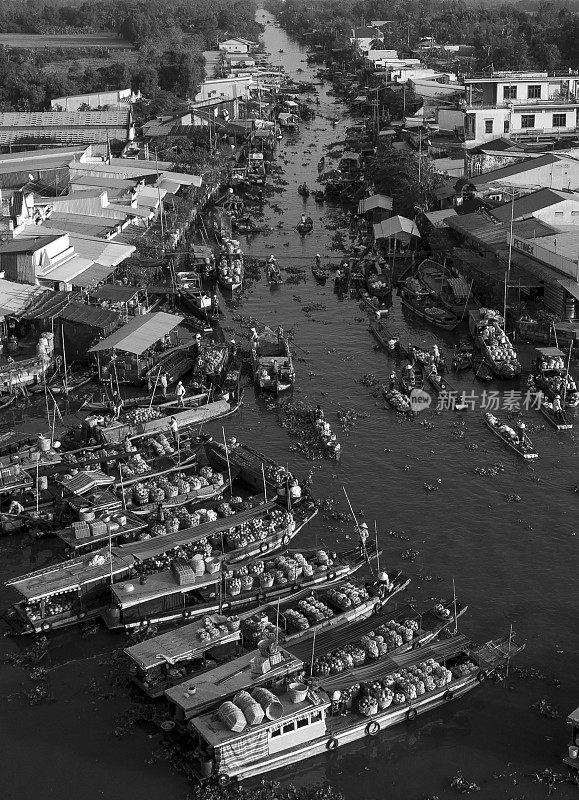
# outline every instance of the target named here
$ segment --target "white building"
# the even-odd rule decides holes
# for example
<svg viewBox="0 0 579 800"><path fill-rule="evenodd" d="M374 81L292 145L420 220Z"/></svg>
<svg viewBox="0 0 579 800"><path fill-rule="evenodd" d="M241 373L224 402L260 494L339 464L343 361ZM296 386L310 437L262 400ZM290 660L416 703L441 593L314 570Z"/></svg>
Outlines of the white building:
<svg viewBox="0 0 579 800"><path fill-rule="evenodd" d="M51 102L51 111L78 111L82 106L87 107L91 110L97 110L105 107L112 108L121 108L127 106L141 98L140 92L134 94L130 88L118 90L55 98Z"/></svg>
<svg viewBox="0 0 579 800"><path fill-rule="evenodd" d="M372 42L377 41L384 42L384 35L380 29L372 27L361 27L352 29L350 40L349 38L350 43L362 53L367 53L370 49Z"/></svg>
<svg viewBox="0 0 579 800"><path fill-rule="evenodd" d="M241 38L232 38L219 43L219 49L227 53L240 53L247 54L254 43Z"/></svg>
<svg viewBox="0 0 579 800"><path fill-rule="evenodd" d="M250 88L254 77L250 74L236 77L218 78L204 81L201 85L198 93L195 97L195 102L200 102L210 100L232 100L238 98L248 99Z"/></svg>
<svg viewBox="0 0 579 800"><path fill-rule="evenodd" d="M550 75L545 72L498 72L490 76L484 75L464 79L466 91L465 104L465 135L468 147L505 135L517 139L531 139L535 140L577 136L579 100L577 94L579 79L575 73L565 73Z"/></svg>

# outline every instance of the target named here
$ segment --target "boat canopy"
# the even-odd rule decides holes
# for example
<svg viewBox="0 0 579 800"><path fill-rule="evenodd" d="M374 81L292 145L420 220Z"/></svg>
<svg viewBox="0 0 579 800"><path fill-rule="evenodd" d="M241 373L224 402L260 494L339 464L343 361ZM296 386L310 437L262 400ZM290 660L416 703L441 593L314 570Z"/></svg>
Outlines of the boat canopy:
<svg viewBox="0 0 579 800"><path fill-rule="evenodd" d="M363 214L369 211L377 209L381 209L389 211L392 211L393 205L393 200L391 197L381 194L377 194L360 200L358 204L358 214Z"/></svg>
<svg viewBox="0 0 579 800"><path fill-rule="evenodd" d="M451 289L454 297L458 302L466 301L470 293L470 288L463 276L456 278L448 278L447 282Z"/></svg>
<svg viewBox="0 0 579 800"><path fill-rule="evenodd" d="M579 725L579 707L569 714L567 718L567 723L575 725Z"/></svg>
<svg viewBox="0 0 579 800"><path fill-rule="evenodd" d="M91 297L101 301L107 301L115 303L127 303L144 290L133 286L120 286L113 284L104 284L91 292Z"/></svg>
<svg viewBox="0 0 579 800"><path fill-rule="evenodd" d="M556 347L537 347L536 352L541 356L547 358L565 358L565 354L561 350Z"/></svg>
<svg viewBox="0 0 579 800"><path fill-rule="evenodd" d="M140 355L177 326L184 318L180 316L163 312L158 312L137 317L105 339L90 348L89 352L97 352L115 349L135 354Z"/></svg>

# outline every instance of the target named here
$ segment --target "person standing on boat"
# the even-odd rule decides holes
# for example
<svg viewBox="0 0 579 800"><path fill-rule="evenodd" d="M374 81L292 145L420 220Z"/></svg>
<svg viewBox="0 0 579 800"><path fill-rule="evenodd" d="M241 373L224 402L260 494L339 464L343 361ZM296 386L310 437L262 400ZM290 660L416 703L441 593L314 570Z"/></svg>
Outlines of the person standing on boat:
<svg viewBox="0 0 579 800"><path fill-rule="evenodd" d="M159 382L160 384L163 397L166 397L168 384L168 380L167 373L163 372L160 377Z"/></svg>
<svg viewBox="0 0 579 800"><path fill-rule="evenodd" d="M561 398L559 394L556 394L553 400L552 407L553 416L556 421L560 420L563 411L561 403Z"/></svg>
<svg viewBox="0 0 579 800"><path fill-rule="evenodd" d="M184 400L186 392L185 388L182 382L183 381L179 381L175 390L175 392L178 402L179 407L184 407Z"/></svg>
<svg viewBox="0 0 579 800"><path fill-rule="evenodd" d="M359 537L360 543L360 551L361 555L366 556L367 552L366 547L366 542L369 536L369 532L367 523L363 522L358 525L357 529Z"/></svg>
<svg viewBox="0 0 579 800"><path fill-rule="evenodd" d="M229 355L231 362L235 362L235 361L237 357L237 346L236 342L234 338L231 338L230 342L229 343Z"/></svg>
<svg viewBox="0 0 579 800"><path fill-rule="evenodd" d="M169 428L174 442L175 446L178 446L179 442L179 434L178 423L175 417L173 415L170 420Z"/></svg>
<svg viewBox="0 0 579 800"><path fill-rule="evenodd" d="M281 324L277 326L277 336L278 344L281 344L284 340L284 330Z"/></svg>
<svg viewBox="0 0 579 800"><path fill-rule="evenodd" d="M315 264L318 269L321 267L321 257L319 253L315 255Z"/></svg>
<svg viewBox="0 0 579 800"><path fill-rule="evenodd" d="M214 314L219 314L220 310L220 306L218 298L216 294L213 294L211 301L211 309Z"/></svg>
<svg viewBox="0 0 579 800"><path fill-rule="evenodd" d="M251 328L251 345L252 349L256 349L257 347L257 343L259 339L259 336L255 328Z"/></svg>
<svg viewBox="0 0 579 800"><path fill-rule="evenodd" d="M391 390L396 388L397 382L397 376L395 372L390 373L389 383L389 387Z"/></svg>
<svg viewBox="0 0 579 800"><path fill-rule="evenodd" d="M525 433L526 427L525 423L520 419L517 423L517 427L518 441L519 445L525 445Z"/></svg>
<svg viewBox="0 0 579 800"><path fill-rule="evenodd" d="M392 352L395 350L398 342L399 341L395 338L390 338L387 343L388 349Z"/></svg>
<svg viewBox="0 0 579 800"><path fill-rule="evenodd" d="M24 511L24 507L18 500L13 498L8 509L7 514L17 516L21 515Z"/></svg>
<svg viewBox="0 0 579 800"><path fill-rule="evenodd" d="M307 219L305 213L303 213L301 214L300 223L301 225L305 225Z"/></svg>
<svg viewBox="0 0 579 800"><path fill-rule="evenodd" d="M323 410L319 404L318 404L315 410L315 417L317 421L322 420L323 422L324 418L324 414Z"/></svg>
<svg viewBox="0 0 579 800"><path fill-rule="evenodd" d="M113 415L114 419L118 421L122 409L123 403L123 399L119 396L118 392L114 392L113 397L112 403Z"/></svg>

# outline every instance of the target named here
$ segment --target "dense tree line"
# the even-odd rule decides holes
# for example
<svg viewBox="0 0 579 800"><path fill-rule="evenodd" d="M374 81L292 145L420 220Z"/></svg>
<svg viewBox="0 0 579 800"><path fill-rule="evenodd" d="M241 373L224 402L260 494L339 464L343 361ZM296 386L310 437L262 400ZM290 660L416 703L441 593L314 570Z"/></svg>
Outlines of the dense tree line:
<svg viewBox="0 0 579 800"><path fill-rule="evenodd" d="M103 58L103 66L84 66L78 59L97 56L93 50L82 50L82 39L78 51L34 51L23 49L0 50L0 111L23 110L41 110L48 107L53 97L94 92L131 86L142 93L150 102L144 110L147 116L174 111L185 98L193 98L203 77L203 51L216 47L217 40L236 35L256 39L259 31L254 19L255 7L253 0L101 0L97 2L67 3L62 0L25 0L25 2L0 2L0 32L28 34L86 32L101 32L128 40L139 52L136 60L123 59L122 55Z"/></svg>
<svg viewBox="0 0 579 800"><path fill-rule="evenodd" d="M476 49L474 68L483 70L492 64L495 69L524 69L533 68L547 70L570 67L575 69L579 67L579 16L567 6L556 3L541 3L530 13L514 5L471 5L463 0L319 0L315 2L300 0L268 0L268 7L277 14L284 27L299 36L316 30L321 42L338 41L350 32L352 26L359 26L373 19L390 20L385 36L385 47L402 50L414 47L422 36L433 36L441 44L449 43L474 45Z"/></svg>

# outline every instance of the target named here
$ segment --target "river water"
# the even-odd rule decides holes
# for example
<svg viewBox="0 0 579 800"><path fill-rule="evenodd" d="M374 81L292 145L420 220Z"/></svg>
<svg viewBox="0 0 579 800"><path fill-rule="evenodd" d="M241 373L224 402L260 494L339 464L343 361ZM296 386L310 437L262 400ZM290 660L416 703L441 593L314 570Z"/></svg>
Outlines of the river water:
<svg viewBox="0 0 579 800"><path fill-rule="evenodd" d="M576 673L579 644L573 588L577 570L576 437L545 428L537 411L524 414L541 458L532 466L520 462L483 426L480 409L462 414L431 409L411 421L393 414L359 378L370 373L385 381L393 365L387 355L375 349L367 318L355 300L334 295L330 280L324 288L316 285L309 271L315 252L334 258L335 227L345 220L339 208L303 203L296 186L304 180L314 188L319 160L353 122L328 93L329 84L319 87L319 117L303 126L294 141L282 141L275 158L287 182L265 207L264 219L275 231L241 241L245 252L264 258L274 251L282 268L306 267L307 282L270 289L262 278L245 291L236 309L228 308L224 327L246 345L245 317L293 331L297 376L294 398L322 406L343 447L341 462L311 462L289 449L293 441L279 425L275 403L256 397L248 385L241 414L226 421L225 431L291 465L302 475L313 469L315 495L335 499L338 510L347 511L341 487L345 487L356 511L378 529L386 569L404 569L413 579L405 598L423 602L451 595L454 578L458 598L470 606L460 629L478 643L509 632L509 625L527 645L505 683L487 682L467 696L407 724L273 775L282 782L309 783L328 780L350 800L451 798L450 779L459 769L480 786L480 800L545 798L548 789L530 776L546 767L559 771L568 740L564 715L578 704ZM8 800L78 797L88 800L144 795L150 800L179 800L187 796L187 784L163 759L158 727L141 724L121 739L111 732L132 708L127 691L110 684L107 655L125 641L104 631L83 637L74 629L54 636L46 661L53 701L31 706L23 693L33 686L26 669L0 664L0 728L3 746L2 795ZM53 557L54 542L11 537L0 540L0 580L34 569ZM304 49L270 21L263 38L272 60L296 78L314 80ZM443 335L403 313L395 297L391 325L407 341L430 347L436 341L446 356L467 331ZM322 541L331 546L347 547L348 528L320 514L295 543L306 547ZM545 697L562 713L560 719L540 719L529 706ZM293 229L303 209L315 222L314 233L302 239ZM32 643L5 638L1 641L2 656L20 652ZM337 413L351 409L359 416L350 432L341 431ZM482 391L467 372L455 381L462 391ZM474 471L501 462L505 471L486 476ZM576 788L561 785L555 796L576 797ZM517 677L516 667L536 669L538 677ZM15 599L8 589L0 588L2 607ZM272 18L261 9L256 19L264 23ZM497 391L521 388L490 384ZM336 129L327 120L339 116ZM209 432L222 435L217 424Z"/></svg>

